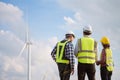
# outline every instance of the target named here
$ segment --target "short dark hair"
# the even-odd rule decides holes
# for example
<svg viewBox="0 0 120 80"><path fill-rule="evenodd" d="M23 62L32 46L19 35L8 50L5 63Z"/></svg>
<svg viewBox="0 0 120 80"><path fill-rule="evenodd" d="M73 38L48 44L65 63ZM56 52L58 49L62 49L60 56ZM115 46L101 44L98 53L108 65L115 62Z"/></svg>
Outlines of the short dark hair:
<svg viewBox="0 0 120 80"><path fill-rule="evenodd" d="M102 44L104 48L110 48L110 44Z"/></svg>
<svg viewBox="0 0 120 80"><path fill-rule="evenodd" d="M83 31L83 34L86 35L91 35L91 32L89 31Z"/></svg>
<svg viewBox="0 0 120 80"><path fill-rule="evenodd" d="M68 38L72 36L75 38L75 36L71 34L66 34L65 37Z"/></svg>

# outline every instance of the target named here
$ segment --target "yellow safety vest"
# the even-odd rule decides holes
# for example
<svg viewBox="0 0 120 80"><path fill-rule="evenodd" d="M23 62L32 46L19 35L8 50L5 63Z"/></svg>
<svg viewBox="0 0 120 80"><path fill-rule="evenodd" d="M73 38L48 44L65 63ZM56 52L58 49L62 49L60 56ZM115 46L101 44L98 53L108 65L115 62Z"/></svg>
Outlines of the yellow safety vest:
<svg viewBox="0 0 120 80"><path fill-rule="evenodd" d="M106 54L106 58L107 70L109 71L113 71L113 63L112 52L110 48L106 48L105 50Z"/></svg>
<svg viewBox="0 0 120 80"><path fill-rule="evenodd" d="M95 55L96 57L95 50L95 42L93 38L86 37L82 37L84 38L79 39L78 45L79 47L79 51L77 56L78 58L78 62L82 63L86 63L91 64L95 63Z"/></svg>
<svg viewBox="0 0 120 80"><path fill-rule="evenodd" d="M58 42L57 46L56 57L56 62L59 63L64 63L68 64L69 62L69 60L67 60L63 59L64 52L65 46L68 41L64 41L66 42Z"/></svg>

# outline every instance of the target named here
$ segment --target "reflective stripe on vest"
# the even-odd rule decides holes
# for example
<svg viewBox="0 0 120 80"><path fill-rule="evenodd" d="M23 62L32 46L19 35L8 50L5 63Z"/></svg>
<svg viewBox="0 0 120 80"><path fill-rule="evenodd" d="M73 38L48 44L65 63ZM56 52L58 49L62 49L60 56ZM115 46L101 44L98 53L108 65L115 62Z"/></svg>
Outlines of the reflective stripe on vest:
<svg viewBox="0 0 120 80"><path fill-rule="evenodd" d="M62 59L63 57L65 46L68 41L64 41L66 42L61 43L63 42L58 42L57 46L56 57L56 62L59 63L64 63L68 64L69 62L69 60L66 60Z"/></svg>
<svg viewBox="0 0 120 80"><path fill-rule="evenodd" d="M113 71L113 62L112 53L111 49L107 48L108 49L105 49L106 54L106 58L107 70L109 71Z"/></svg>
<svg viewBox="0 0 120 80"><path fill-rule="evenodd" d="M95 47L95 43L94 39L88 37L84 37L80 39L79 40L78 44L79 48L78 57L78 61L81 63L87 63L91 64L95 63L95 53L94 48L95 50L94 45Z"/></svg>

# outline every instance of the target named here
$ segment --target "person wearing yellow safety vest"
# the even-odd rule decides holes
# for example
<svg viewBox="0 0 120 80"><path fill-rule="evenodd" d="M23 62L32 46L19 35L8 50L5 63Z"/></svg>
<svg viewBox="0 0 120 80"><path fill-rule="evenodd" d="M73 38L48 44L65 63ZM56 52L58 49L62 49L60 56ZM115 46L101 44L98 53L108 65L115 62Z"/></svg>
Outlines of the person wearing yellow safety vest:
<svg viewBox="0 0 120 80"><path fill-rule="evenodd" d="M77 67L78 71L78 80L85 80L85 76L87 73L88 79L89 80L95 80L95 71L96 73L95 67L95 63L97 60L97 42L92 38L90 36L92 32L92 28L89 24L87 27L86 25L83 29L83 37L79 39L78 40L75 46L75 55L78 59L78 69Z"/></svg>
<svg viewBox="0 0 120 80"><path fill-rule="evenodd" d="M63 40L57 43L54 49L52 50L51 55L53 59L57 64L60 78L60 80L69 80L70 78L70 74L73 74L74 72L74 62L75 64L74 57L74 48L72 42L74 40L75 36L73 32L71 31L65 34L65 36L66 38Z"/></svg>
<svg viewBox="0 0 120 80"><path fill-rule="evenodd" d="M110 48L110 42L108 38L107 37L103 37L101 40L101 41L103 48L101 54L101 56L100 61L97 61L97 65L101 64L99 65L101 65L100 68L101 80L111 80L112 73L113 69L113 67L114 63L113 65L112 51Z"/></svg>

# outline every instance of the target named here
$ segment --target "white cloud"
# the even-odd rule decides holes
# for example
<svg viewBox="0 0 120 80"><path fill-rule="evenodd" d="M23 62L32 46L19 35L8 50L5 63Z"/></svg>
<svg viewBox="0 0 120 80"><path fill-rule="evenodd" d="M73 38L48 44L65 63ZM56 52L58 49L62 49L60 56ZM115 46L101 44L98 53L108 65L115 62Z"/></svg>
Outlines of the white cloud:
<svg viewBox="0 0 120 80"><path fill-rule="evenodd" d="M48 40L50 46L53 47L54 47L57 42L58 42L58 38L56 37L52 37L52 38Z"/></svg>
<svg viewBox="0 0 120 80"><path fill-rule="evenodd" d="M84 0L80 1L82 0L69 0L71 1L67 0L59 0L58 3L62 6L69 9L74 12L77 13L75 12L79 12L83 20L87 22L86 23L90 24L89 23L93 24L97 26L106 28L108 26L112 26L112 28L115 24L117 26L118 22L119 24L120 15L119 17L120 11L119 9L118 9L120 1L116 1L112 0L108 1L104 0L100 1L91 0L93 1L86 0L82 1Z"/></svg>
<svg viewBox="0 0 120 80"><path fill-rule="evenodd" d="M20 51L22 47L22 46L24 43L23 41L18 38L20 37L18 37L12 33L8 31L0 30L0 64L1 68L0 71L1 69L0 75L1 73L0 79L5 80L10 80L15 79L20 80L21 78L19 77L23 77L22 79L24 80L26 73L25 70L26 72L26 59L25 55L21 55L24 57L22 58L16 58Z"/></svg>
<svg viewBox="0 0 120 80"><path fill-rule="evenodd" d="M79 12L76 12L74 16L77 21L80 22L82 21L82 18Z"/></svg>
<svg viewBox="0 0 120 80"><path fill-rule="evenodd" d="M68 16L69 17L65 16L64 15L65 24L61 26L59 27L61 27L65 30L66 29L68 31L72 30L76 30L82 27L83 23L84 23L82 19L81 14L79 12L75 12L75 13L72 17Z"/></svg>
<svg viewBox="0 0 120 80"><path fill-rule="evenodd" d="M8 31L0 30L0 46L1 44L0 49L1 49L0 54L0 62L1 70L0 68L1 72L1 77L0 79L4 79L7 80L12 79L10 80L14 79L21 80L19 79L25 80L27 76L26 77L27 73L27 54L26 50L27 52L26 48L23 53L20 57L17 57L20 51L24 44L24 41L20 40L17 36ZM57 37L54 37L46 41L38 41L32 40L31 50L32 62L32 66L31 64L32 70L32 79L37 80L39 77L40 79L44 78L45 74L46 76L50 75L54 77L53 78L49 77L46 77L47 80L48 78L52 80L54 78L55 80L59 78L58 77L57 67L55 63L52 59L50 53L51 55L52 46L53 48L58 40ZM5 41L7 43L2 43Z"/></svg>
<svg viewBox="0 0 120 80"><path fill-rule="evenodd" d="M25 34L25 30L26 24L23 18L23 13L18 7L8 3L9 4L3 3L5 2L0 2L0 27L1 25L0 29L7 29L12 31L10 32L13 32L18 36L23 39L23 38Z"/></svg>
<svg viewBox="0 0 120 80"><path fill-rule="evenodd" d="M54 77L54 80L57 80L58 78L58 76L57 67L55 63L52 59L51 57L51 53L52 47L54 47L58 39L56 38L58 37L54 37L52 38L51 38L46 41L40 41L32 40L31 52L32 58L32 79L37 80L38 78L40 79L44 79L45 77L45 80L47 79L52 80L53 80ZM50 75L52 76L49 76Z"/></svg>
<svg viewBox="0 0 120 80"><path fill-rule="evenodd" d="M25 68L25 64L22 62L25 62L24 58L21 58L17 59L19 58L15 59L14 57L14 59L7 56L4 56L4 71L14 70L13 71L15 70L17 73L25 73L24 66ZM18 63L19 63L19 64L18 65Z"/></svg>
<svg viewBox="0 0 120 80"><path fill-rule="evenodd" d="M0 2L0 27L1 25L0 30L0 67L1 65L0 72L0 79L3 80L26 80L27 76L27 54L26 49L24 50L22 55L19 57L17 57L24 44L24 39L25 25L26 25L23 18L23 13L18 7L11 4L7 4L3 2ZM50 77L48 77L47 76L47 80L48 78L52 80L51 76L53 76L56 75L55 80L59 78L58 77L57 68L55 63L52 59L50 54L52 49L51 50L51 46L52 48L54 43L55 45L58 39L56 38L58 37L54 37L46 41L36 41L32 40L31 52L32 62L31 69L32 67L32 79L36 80L39 78L43 78L46 72L47 72L46 76L51 75ZM21 38L22 36L22 40Z"/></svg>
<svg viewBox="0 0 120 80"><path fill-rule="evenodd" d="M17 55L15 54L19 52L21 48L24 43L23 41L18 38L20 37L18 37L14 34L8 31L0 30L0 43L1 47L0 45L1 51L2 53L3 51L4 55L13 56ZM4 43L3 44L3 42L4 42ZM18 45L19 45L19 46L18 47ZM7 49L7 50L6 51L6 49Z"/></svg>
<svg viewBox="0 0 120 80"><path fill-rule="evenodd" d="M87 24L90 24L93 28L93 34L96 38L97 36L97 40L100 40L101 37L105 35L109 37L110 37L111 41L111 42L116 48L119 47L120 49L120 46L116 44L120 41L119 35L118 35L120 32L119 26L120 26L119 22L120 18L119 13L120 15L120 9L118 9L120 1L116 1L112 0L108 1L104 0L100 1L91 0L93 1L85 0L84 1L78 0L59 0L58 2L61 6L66 8L74 12L75 13L73 18L70 18L73 16L69 16L69 18L73 20L76 24L75 25L71 24L68 26L67 27L72 29L74 29L69 26L73 26L71 27L76 26L78 26L77 28L73 28L77 31L78 29L80 32L80 28L79 26L83 26ZM65 24L64 26L66 26Z"/></svg>
<svg viewBox="0 0 120 80"><path fill-rule="evenodd" d="M22 20L23 13L22 12L19 8L11 4L7 4L3 2L0 2L0 8L1 6L0 10L1 16L0 14L1 20L0 18L1 23L5 24L5 22L12 24L15 24L16 20L17 21L21 22Z"/></svg>
<svg viewBox="0 0 120 80"><path fill-rule="evenodd" d="M75 21L69 17L66 17L65 15L64 19L66 22L66 24L72 25L70 24L75 24Z"/></svg>

